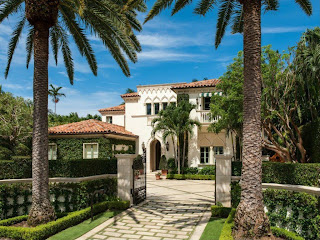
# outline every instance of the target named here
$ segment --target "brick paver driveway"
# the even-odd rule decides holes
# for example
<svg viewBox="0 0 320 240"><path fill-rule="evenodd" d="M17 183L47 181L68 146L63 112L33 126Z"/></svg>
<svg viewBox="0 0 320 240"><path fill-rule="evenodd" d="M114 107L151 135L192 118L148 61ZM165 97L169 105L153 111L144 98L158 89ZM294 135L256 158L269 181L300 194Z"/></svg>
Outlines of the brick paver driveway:
<svg viewBox="0 0 320 240"><path fill-rule="evenodd" d="M214 181L180 180L160 180L156 181L154 174L149 174L147 184L147 201L140 205L132 208L127 212L107 221L78 239L79 240L87 240L107 239L109 240L136 239L164 240L169 239L199 239L199 228L195 231L196 227L204 214L208 215L210 205L214 203Z"/></svg>

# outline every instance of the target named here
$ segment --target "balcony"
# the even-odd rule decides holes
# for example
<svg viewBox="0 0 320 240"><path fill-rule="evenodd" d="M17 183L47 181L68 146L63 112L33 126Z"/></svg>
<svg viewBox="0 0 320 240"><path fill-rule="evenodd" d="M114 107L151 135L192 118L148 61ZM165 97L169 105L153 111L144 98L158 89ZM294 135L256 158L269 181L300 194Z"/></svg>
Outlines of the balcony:
<svg viewBox="0 0 320 240"><path fill-rule="evenodd" d="M200 110L202 111L197 111L199 115L198 115L200 123L203 124L209 124L215 122L217 122L219 118L220 117L216 117L212 119L210 117L210 111L208 110Z"/></svg>

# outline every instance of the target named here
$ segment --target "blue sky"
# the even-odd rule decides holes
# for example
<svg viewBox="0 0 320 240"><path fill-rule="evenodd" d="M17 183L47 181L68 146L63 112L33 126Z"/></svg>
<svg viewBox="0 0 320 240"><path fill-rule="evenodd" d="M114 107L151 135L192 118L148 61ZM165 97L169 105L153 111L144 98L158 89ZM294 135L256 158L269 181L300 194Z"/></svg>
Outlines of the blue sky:
<svg viewBox="0 0 320 240"><path fill-rule="evenodd" d="M214 40L217 13L215 9L205 17L201 17L192 13L196 1L172 18L169 11L165 11L159 16L144 25L143 31L137 34L144 50L139 54L139 61L135 64L130 64L131 78L126 78L109 53L94 36L90 37L99 65L97 78L92 74L84 58L80 56L74 44L71 44L75 66L75 82L73 86L69 84L60 54L58 67L54 62L51 54L49 64L49 82L57 86L62 86L67 97L61 99L57 106L57 114L67 114L71 112L77 112L81 115L98 113L97 109L116 105L122 102L120 95L128 88L136 89L136 85L182 82L189 82L193 79L217 78L225 72L227 66L242 48L242 34L231 35L229 30L217 51L214 47ZM276 12L268 12L262 16L262 45L272 44L273 48L281 51L295 45L304 31L308 28L320 26L320 0L312 0L314 11L310 18L303 13L294 0L280 0L280 9ZM9 38L15 24L16 18L4 21L0 26L0 82L4 90L26 98L32 98L33 65L27 70L25 66L26 59L25 48L26 33L23 34L16 51L8 78L4 79L4 72L6 64L6 55ZM140 14L139 19L143 20L146 14ZM53 109L53 103L49 100L49 108ZM154 1L148 1L149 10Z"/></svg>

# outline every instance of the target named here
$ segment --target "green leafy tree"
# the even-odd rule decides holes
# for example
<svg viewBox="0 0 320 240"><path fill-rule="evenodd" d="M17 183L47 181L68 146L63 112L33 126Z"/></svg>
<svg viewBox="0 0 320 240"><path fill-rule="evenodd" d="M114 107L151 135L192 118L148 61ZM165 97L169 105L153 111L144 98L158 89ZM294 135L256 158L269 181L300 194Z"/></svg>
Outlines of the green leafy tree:
<svg viewBox="0 0 320 240"><path fill-rule="evenodd" d="M200 122L197 121L190 118L190 112L195 109L195 105L191 104L188 101L180 100L177 106L174 104L169 104L166 109L159 112L158 117L154 118L152 122L153 129L152 133L153 137L157 132L162 132L163 141L166 142L167 137L171 137L173 144L177 146L173 150L177 149L176 164L178 168L178 172L180 175L181 167L181 156L182 158L182 167L185 163L186 136L187 137L189 133L191 137L195 126L200 126ZM180 152L182 148L182 153Z"/></svg>
<svg viewBox="0 0 320 240"><path fill-rule="evenodd" d="M33 53L34 59L34 78L33 89L34 93L33 138L32 156L33 164L33 185L32 205L29 215L28 221L30 225L38 225L55 219L54 209L51 205L49 198L48 169L48 73L49 39L51 43L54 59L57 64L59 51L61 50L69 79L73 83L74 68L72 55L69 45L69 34L73 39L81 55L85 57L94 75L97 75L97 63L94 53L87 37L87 32L92 33L98 37L110 52L126 76L130 75L128 64L125 55L133 62L137 62L137 54L141 49L139 42L134 34L133 30L141 31L141 26L137 18L137 12L146 10L145 3L141 0L130 1L90 0L2 0L0 4L0 24L5 18L14 17L19 20L13 31L8 50L8 63L4 74L7 77L14 52L25 25L27 29L27 38L26 42L27 58L27 67L28 67Z"/></svg>
<svg viewBox="0 0 320 240"><path fill-rule="evenodd" d="M60 115L52 113L49 113L48 117L49 127L51 127L66 124L75 122L79 122L85 120L94 119L102 121L101 120L101 116L96 114L95 115L87 114L87 116L83 117L78 117L80 116L76 113L73 112L68 115Z"/></svg>
<svg viewBox="0 0 320 240"><path fill-rule="evenodd" d="M52 98L53 103L54 101L55 107L55 114L56 112L56 104L60 101L60 97L65 97L67 96L63 93L58 92L63 88L61 87L57 87L55 88L51 83L50 85L51 89L49 89L49 96L53 97Z"/></svg>
<svg viewBox="0 0 320 240"><path fill-rule="evenodd" d="M235 219L235 225L233 233L235 239L252 238L252 236L259 238L271 235L269 220L264 210L261 181L262 177L261 150L262 145L261 132L261 85L262 81L261 70L261 10L263 6L265 11L278 10L279 0L268 1L254 0L223 0L217 1L199 0L199 1L193 12L204 16L216 6L219 6L216 35L215 40L215 46L218 47L225 33L227 26L231 24L232 33L243 33L244 65L244 105L243 138L243 151L242 155L243 162L241 180L242 185L241 200L236 212ZM170 7L174 3L172 11L172 16L192 2L193 1L179 0L175 1L169 0L157 0L148 14L145 21L149 21L165 9ZM295 2L300 5L303 11L309 15L313 12L310 0L296 0Z"/></svg>
<svg viewBox="0 0 320 240"><path fill-rule="evenodd" d="M28 155L31 150L28 144L31 138L32 128L32 115L33 111L32 102L21 97L14 97L11 93L7 92L2 92L0 95L0 151L1 158L4 159L4 158L8 159L12 156L17 155Z"/></svg>

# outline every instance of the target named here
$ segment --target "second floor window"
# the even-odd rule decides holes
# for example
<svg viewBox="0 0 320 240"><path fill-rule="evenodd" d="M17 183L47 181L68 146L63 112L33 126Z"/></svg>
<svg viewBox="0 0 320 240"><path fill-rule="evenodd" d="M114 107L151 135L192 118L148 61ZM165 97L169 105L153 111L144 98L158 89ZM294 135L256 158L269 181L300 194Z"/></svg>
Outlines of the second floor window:
<svg viewBox="0 0 320 240"><path fill-rule="evenodd" d="M210 110L210 107L211 97L204 97L203 100L203 110Z"/></svg>
<svg viewBox="0 0 320 240"><path fill-rule="evenodd" d="M160 105L159 103L154 103L154 114L158 114L159 113L159 109Z"/></svg>
<svg viewBox="0 0 320 240"><path fill-rule="evenodd" d="M224 151L223 146L218 146L214 147L214 154L217 155L223 155L224 153Z"/></svg>
<svg viewBox="0 0 320 240"><path fill-rule="evenodd" d="M151 103L147 103L146 106L146 113L147 115L151 115Z"/></svg>
<svg viewBox="0 0 320 240"><path fill-rule="evenodd" d="M167 102L163 102L162 105L162 109L165 110L168 104Z"/></svg>
<svg viewBox="0 0 320 240"><path fill-rule="evenodd" d="M106 117L106 122L112 124L112 116L108 117Z"/></svg>

